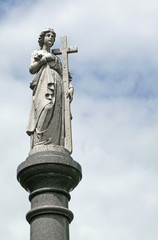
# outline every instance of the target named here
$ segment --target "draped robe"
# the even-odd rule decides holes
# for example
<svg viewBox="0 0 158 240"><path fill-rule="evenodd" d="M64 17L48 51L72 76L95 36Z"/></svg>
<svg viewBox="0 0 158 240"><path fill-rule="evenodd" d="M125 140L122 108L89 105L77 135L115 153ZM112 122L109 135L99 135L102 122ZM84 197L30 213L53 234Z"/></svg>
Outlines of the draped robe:
<svg viewBox="0 0 158 240"><path fill-rule="evenodd" d="M30 86L33 90L32 104L31 109L27 130L27 134L31 137L31 148L37 145L42 144L49 144L51 143L55 145L64 145L64 118L63 120L64 112L64 105L63 101L64 99L63 94L62 71L62 66L59 58L54 55L54 60L48 62L41 67L33 81L31 82ZM39 61L38 55L48 54L42 50L38 51L34 51L31 57L31 62Z"/></svg>

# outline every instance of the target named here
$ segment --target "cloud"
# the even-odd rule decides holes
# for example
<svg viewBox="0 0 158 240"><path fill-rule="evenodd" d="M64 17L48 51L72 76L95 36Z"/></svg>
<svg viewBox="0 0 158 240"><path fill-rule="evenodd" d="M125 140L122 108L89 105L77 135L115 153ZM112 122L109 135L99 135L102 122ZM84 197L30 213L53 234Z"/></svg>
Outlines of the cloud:
<svg viewBox="0 0 158 240"><path fill-rule="evenodd" d="M1 188L2 221L0 226L2 230L1 234L4 240L10 239L29 239L29 225L25 220L25 214L30 210L30 204L28 200L28 195L16 181L16 169L19 164L26 159L29 151L29 138L25 133L31 102L31 91L28 84L33 78L28 71L30 55L33 50L38 49L37 39L41 30L46 27L53 27L57 33L56 47L60 47L60 36L64 34L68 36L68 45L78 45L79 52L69 56L69 65L72 73L75 92L72 108L73 119L72 123L73 131L73 143L74 147L73 158L81 164L83 169L83 178L80 184L72 193L72 199L70 203L70 209L75 213L75 218L70 227L70 234L72 239L114 239L129 240L148 239L157 240L157 215L158 211L157 202L157 174L158 170L157 159L158 124L157 71L158 58L156 52L158 40L157 23L157 10L158 4L156 0L132 1L118 0L78 1L64 0L55 2L48 0L43 1L6 1L1 6L0 22L1 32L1 49L0 66L1 78L0 82L1 134L1 170L0 174Z"/></svg>

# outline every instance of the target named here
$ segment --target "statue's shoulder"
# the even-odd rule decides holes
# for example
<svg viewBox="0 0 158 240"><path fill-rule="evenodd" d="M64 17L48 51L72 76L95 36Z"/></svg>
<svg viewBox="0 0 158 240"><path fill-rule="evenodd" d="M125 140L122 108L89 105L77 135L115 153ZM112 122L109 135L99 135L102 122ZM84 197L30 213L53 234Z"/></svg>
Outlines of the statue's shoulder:
<svg viewBox="0 0 158 240"><path fill-rule="evenodd" d="M40 52L42 51L40 50L34 50L31 54L31 55L35 55Z"/></svg>
<svg viewBox="0 0 158 240"><path fill-rule="evenodd" d="M41 50L34 50L31 55L31 58L37 61L40 60L43 55L43 51Z"/></svg>
<svg viewBox="0 0 158 240"><path fill-rule="evenodd" d="M55 59L57 64L62 65L61 59L56 55L52 53L52 55L53 55Z"/></svg>

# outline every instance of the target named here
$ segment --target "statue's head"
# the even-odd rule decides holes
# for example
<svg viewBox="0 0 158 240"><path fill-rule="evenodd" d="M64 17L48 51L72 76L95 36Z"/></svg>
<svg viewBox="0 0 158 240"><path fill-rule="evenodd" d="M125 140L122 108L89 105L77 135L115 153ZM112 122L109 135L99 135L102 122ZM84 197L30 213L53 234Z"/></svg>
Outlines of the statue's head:
<svg viewBox="0 0 158 240"><path fill-rule="evenodd" d="M55 31L51 28L45 28L40 34L38 40L39 45L41 49L42 49L44 42L44 40L45 34L51 32L54 36L54 41L56 37L56 35Z"/></svg>

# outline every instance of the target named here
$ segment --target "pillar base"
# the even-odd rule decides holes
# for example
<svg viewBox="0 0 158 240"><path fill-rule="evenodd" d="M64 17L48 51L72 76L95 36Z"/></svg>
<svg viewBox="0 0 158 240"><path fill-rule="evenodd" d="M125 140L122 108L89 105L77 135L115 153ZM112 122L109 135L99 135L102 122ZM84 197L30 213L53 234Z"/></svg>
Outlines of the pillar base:
<svg viewBox="0 0 158 240"><path fill-rule="evenodd" d="M70 193L78 184L82 177L81 172L81 166L77 162L73 160L68 151L64 148L60 146L46 145L36 147L31 151L27 159L19 165L17 172L17 178L20 183L24 189L30 193L29 198L31 202L31 210L27 213L26 218L30 224L31 228L31 240L69 240L69 224L73 219L73 213L69 210L68 205L70 198Z"/></svg>

